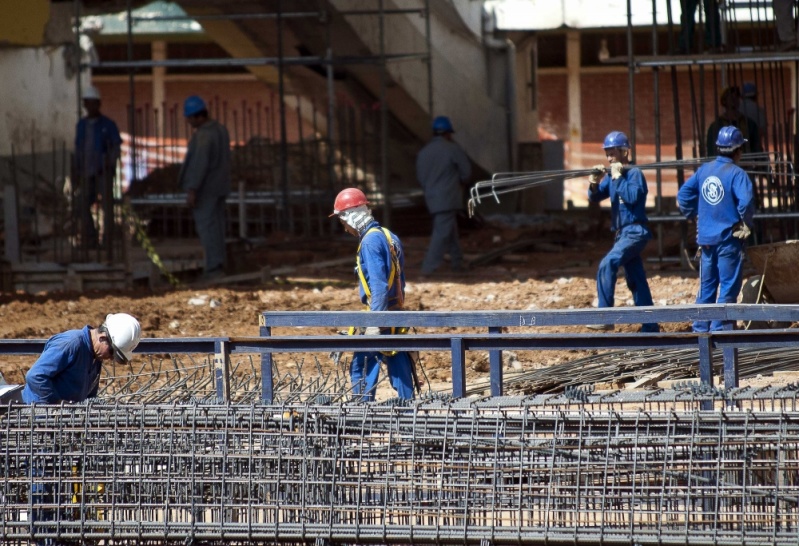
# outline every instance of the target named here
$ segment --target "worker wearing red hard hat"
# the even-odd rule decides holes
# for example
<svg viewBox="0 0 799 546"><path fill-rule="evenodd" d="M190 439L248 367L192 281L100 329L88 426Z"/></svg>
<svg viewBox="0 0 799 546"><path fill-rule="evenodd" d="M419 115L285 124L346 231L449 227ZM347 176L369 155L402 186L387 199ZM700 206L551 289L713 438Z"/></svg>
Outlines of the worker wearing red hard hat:
<svg viewBox="0 0 799 546"><path fill-rule="evenodd" d="M360 300L372 311L386 311L401 310L403 306L405 285L404 268L404 254L401 242L395 234L380 225L373 217L365 194L358 188L345 188L335 198L333 215L338 217L346 232L359 238L355 272L359 279ZM412 399L414 395L413 361L409 352L355 352L350 367L350 375L354 397L364 401L373 401L379 376L381 362L386 362L390 383L400 399ZM368 327L362 332L366 335L374 335L403 333L394 328Z"/></svg>

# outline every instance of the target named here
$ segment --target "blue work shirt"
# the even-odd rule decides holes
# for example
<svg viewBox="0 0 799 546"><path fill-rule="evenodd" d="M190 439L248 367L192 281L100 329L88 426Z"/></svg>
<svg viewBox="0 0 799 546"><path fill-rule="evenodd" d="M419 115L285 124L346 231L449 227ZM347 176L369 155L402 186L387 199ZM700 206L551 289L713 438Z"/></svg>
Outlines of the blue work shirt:
<svg viewBox="0 0 799 546"><path fill-rule="evenodd" d="M26 374L26 384L22 392L22 398L25 403L41 403L56 404L63 401L72 402L80 402L97 395L102 361L96 359L91 340L90 325L81 329L68 331L55 335L48 340L41 355Z"/></svg>
<svg viewBox="0 0 799 546"><path fill-rule="evenodd" d="M611 174L606 174L593 192L589 186L588 195L589 201L598 202L611 198L611 231L618 231L630 225L646 225L648 221L645 208L648 189L646 181L640 169L627 164L623 173L616 181L611 180Z"/></svg>
<svg viewBox="0 0 799 546"><path fill-rule="evenodd" d="M702 165L680 188L677 195L677 201L681 212L689 219L697 217L697 244L702 245L716 245L732 237L733 226L742 220L748 225L752 225L755 206L753 200L752 184L746 172L734 163L730 157L719 156L713 161Z"/></svg>
<svg viewBox="0 0 799 546"><path fill-rule="evenodd" d="M405 282L404 271L404 254L400 240L395 234L389 232L397 253L400 271L394 275L399 275L399 285L395 280L390 287L388 283L391 272L391 250L387 239L378 221L372 221L366 228L361 236L358 252L362 272L371 293L371 297L367 296L362 282L358 282L361 302L369 306L370 311L381 311L392 310L398 307L404 299Z"/></svg>
<svg viewBox="0 0 799 546"><path fill-rule="evenodd" d="M75 145L75 159L78 176L97 176L106 173L110 175L113 174L116 162L120 156L121 138L116 123L106 116L102 115L96 118L85 117L79 120L76 130ZM87 133L91 134L92 143L87 143Z"/></svg>

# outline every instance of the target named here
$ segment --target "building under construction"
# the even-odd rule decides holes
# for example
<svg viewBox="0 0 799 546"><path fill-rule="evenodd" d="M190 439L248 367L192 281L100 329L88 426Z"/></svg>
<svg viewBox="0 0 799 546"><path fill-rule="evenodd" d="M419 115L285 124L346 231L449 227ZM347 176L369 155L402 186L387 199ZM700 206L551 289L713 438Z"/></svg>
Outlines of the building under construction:
<svg viewBox="0 0 799 546"><path fill-rule="evenodd" d="M600 140L611 128L627 131L652 183L652 222L683 227L685 246L694 239L672 204L675 190L707 154L707 128L722 113L719 98L727 88L753 89L763 116L758 147L746 164L758 192L758 242L782 241L796 236L797 49L780 42L770 2L728 2L698 10L692 34L679 36L689 22L672 1L644 0L590 10L592 2L413 0L188 0L156 7L137 1L27 2L17 28L5 31L20 51L3 51L6 63L35 67L22 78L38 99L36 67L55 62L61 91L48 97L48 116L14 121L19 102L8 100L3 158L5 229L4 286L15 288L46 271L52 284L70 274L84 286L131 282L136 234L157 255L160 240L195 238L181 196L172 185L189 133L177 107L188 93L205 94L213 115L231 129L237 192L229 199L229 236L257 243L278 230L322 238L332 230L327 216L334 193L351 184L366 190L383 222L402 234L424 215L412 165L435 114L449 114L474 165L487 176L476 185L472 205L479 212L550 213L581 206L582 194L569 184L602 158ZM271 352L374 348L364 336L270 339L270 321L281 317L264 314L261 339L152 340L143 369L108 380L92 403L54 406L4 406L0 411L0 537L8 545L430 544L796 544L799 531L799 440L796 386L738 390L738 350L752 349L751 360L761 364L766 347L791 347L793 332L535 337L526 333L505 334L486 317L424 317L442 327L484 326L488 335L405 336L406 350L451 349L457 389L408 403L361 404L350 401L345 374L321 378L284 375L272 369ZM565 370L557 392L506 395L501 375L492 375L491 396L475 396L462 384L464 350L489 350L495 371L504 348L525 347L652 347L702 383L643 392L580 391L575 367ZM117 119L126 139L113 200L95 219L110 237L103 248L86 247L73 211L81 183L70 178L71 140L83 90L91 81L102 91L104 110ZM614 322L598 308L571 318L565 309L561 324ZM36 344L5 339L4 353L31 354ZM712 386L716 352L724 359L725 388ZM799 311L786 304L772 318L795 322ZM743 309L748 321L769 319L763 309ZM717 319L739 312L719 306L705 311ZM659 260L681 257L661 240ZM50 43L29 30L39 24ZM59 55L41 58L54 42ZM682 308L679 320L701 312ZM664 351L689 346L690 355ZM282 319L297 326L302 315ZM71 102L70 113L53 106Z"/></svg>
<svg viewBox="0 0 799 546"><path fill-rule="evenodd" d="M747 90L746 106L756 112L759 137L752 142L751 172L759 201L757 243L783 240L793 235L796 110L796 53L780 43L769 3L733 2L719 6L719 25L705 25L701 9L688 42L679 7L670 2L642 0L595 15L575 0L548 7L538 1L460 2L451 0L259 2L44 2L40 10L50 16L44 40L60 45L68 62L55 117L24 120L25 107L8 121L4 166L10 194L6 247L8 284L18 284L29 262L54 264L138 262L140 241L123 241L131 221L153 241L195 240L190 217L175 182L190 131L178 107L189 93L205 96L212 116L228 126L233 144L234 193L229 198L228 237L256 244L278 231L313 237L332 231L326 216L332 196L342 187L357 185L367 192L382 223L403 232L425 231L427 218L414 170L415 154L430 136L430 120L437 114L448 114L480 180L498 172L567 171L538 185L481 203L479 212L548 213L586 205L583 186L567 179L602 159L600 141L611 128L628 131L638 165L650 165L652 221L672 227L683 224L672 199L696 160L707 156L707 128L724 112L718 97L728 86ZM72 124L80 114L80 93L92 82L103 95L103 111L118 122L124 140L113 203L94 216L115 242L100 250L85 246L71 203L81 194L80 180L71 180ZM658 257L668 260L679 255L659 233ZM141 276L134 263L108 278ZM17 89L10 89L9 109L15 107ZM23 44L28 35L10 36ZM612 108L614 116L596 115Z"/></svg>

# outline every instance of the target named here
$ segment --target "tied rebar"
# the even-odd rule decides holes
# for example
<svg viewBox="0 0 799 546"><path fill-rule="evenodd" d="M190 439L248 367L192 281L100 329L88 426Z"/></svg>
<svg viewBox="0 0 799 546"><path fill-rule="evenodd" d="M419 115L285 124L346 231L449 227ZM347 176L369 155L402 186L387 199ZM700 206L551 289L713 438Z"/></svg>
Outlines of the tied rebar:
<svg viewBox="0 0 799 546"><path fill-rule="evenodd" d="M0 417L0 541L11 546L46 540L88 544L410 544L538 544L542 543L669 544L795 544L799 520L799 413L734 411L578 411L536 407L526 398L502 397L488 400L427 401L400 406L375 404L169 405L81 404L66 406L16 406Z"/></svg>

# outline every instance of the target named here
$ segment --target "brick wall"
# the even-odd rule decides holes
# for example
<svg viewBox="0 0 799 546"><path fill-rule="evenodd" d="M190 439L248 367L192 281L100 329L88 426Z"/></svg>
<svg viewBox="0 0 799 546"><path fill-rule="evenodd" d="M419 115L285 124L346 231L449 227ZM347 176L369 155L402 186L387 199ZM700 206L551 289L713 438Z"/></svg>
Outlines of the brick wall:
<svg viewBox="0 0 799 546"><path fill-rule="evenodd" d="M608 72L584 71L581 82L583 143L600 143L610 130L629 132L629 80L627 71L610 68ZM702 76L695 67L691 74L683 67L677 71L677 82L684 154L691 155L690 145L702 119L703 132L715 117L721 85L720 73L715 75L707 68ZM543 127L562 139L568 139L568 96L565 74L553 73L539 75L539 118ZM751 70L737 70L731 76L738 86L744 81L758 82L758 102L766 108L770 126L775 119L784 119L790 104L790 90L788 69L771 74L755 73ZM644 69L634 77L636 116L635 137L638 144L655 144L655 77L651 69ZM661 70L659 81L660 130L661 146L673 154L676 140L676 129L670 69ZM695 106L692 108L691 75L693 80ZM695 110L703 113L694 119L691 113Z"/></svg>

